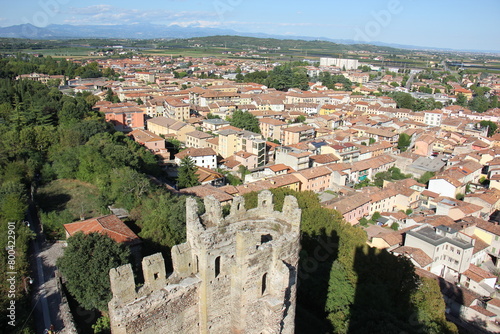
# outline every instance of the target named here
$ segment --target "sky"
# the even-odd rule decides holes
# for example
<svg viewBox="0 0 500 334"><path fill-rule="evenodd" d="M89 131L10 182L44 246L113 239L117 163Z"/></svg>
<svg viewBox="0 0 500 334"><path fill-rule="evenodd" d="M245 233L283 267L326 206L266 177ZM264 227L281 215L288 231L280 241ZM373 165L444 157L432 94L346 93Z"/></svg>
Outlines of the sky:
<svg viewBox="0 0 500 334"><path fill-rule="evenodd" d="M350 39L365 43L377 41L397 44L449 48L461 50L500 50L500 1L496 0L398 0L315 1L277 0L150 0L146 1L116 0L88 0L84 1L68 0L0 0L0 27L28 23L41 27L51 24L96 25L153 23L157 24L232 29L239 32L262 33L277 35L320 37L336 39Z"/></svg>

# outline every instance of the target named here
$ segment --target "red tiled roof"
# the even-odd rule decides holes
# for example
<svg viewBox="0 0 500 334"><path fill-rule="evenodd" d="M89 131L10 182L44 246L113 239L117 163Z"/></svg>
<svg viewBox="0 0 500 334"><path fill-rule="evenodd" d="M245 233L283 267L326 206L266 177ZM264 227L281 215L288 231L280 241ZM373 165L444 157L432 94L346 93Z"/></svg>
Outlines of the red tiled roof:
<svg viewBox="0 0 500 334"><path fill-rule="evenodd" d="M107 235L117 242L121 243L136 244L141 242L140 238L115 215L111 214L106 216L99 217L77 222L66 224L63 225L67 233L71 236L78 232L82 232L85 234L89 234L95 232Z"/></svg>
<svg viewBox="0 0 500 334"><path fill-rule="evenodd" d="M475 306L471 306L470 308L488 317L492 317L496 316L496 314L490 311L489 311L482 307L478 305L473 305Z"/></svg>
<svg viewBox="0 0 500 334"><path fill-rule="evenodd" d="M474 281L479 283L483 280L489 278L495 278L496 276L483 269L476 266L474 264L470 264L469 268L462 274L466 276Z"/></svg>

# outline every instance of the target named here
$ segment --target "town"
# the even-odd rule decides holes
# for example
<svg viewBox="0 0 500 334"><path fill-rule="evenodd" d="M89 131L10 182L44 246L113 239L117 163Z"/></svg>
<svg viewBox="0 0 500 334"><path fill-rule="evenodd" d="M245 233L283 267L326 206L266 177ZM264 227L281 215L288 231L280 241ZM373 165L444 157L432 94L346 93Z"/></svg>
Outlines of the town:
<svg viewBox="0 0 500 334"><path fill-rule="evenodd" d="M17 75L16 81L36 81L54 88L66 95L84 97L96 115L101 115L113 130L123 134L154 155L159 173L147 175L149 181L171 194L216 200L224 211L233 213L242 197L277 189L315 193L322 208L335 210L347 224L365 233L367 246L409 259L418 276L438 281L445 304L448 320L469 331L500 332L500 240L500 134L497 129L500 118L500 73L472 69L453 62L444 53L439 57L432 55L427 65L418 67L385 65L383 57L363 52L345 58L325 57L285 61L262 59L242 53L205 57L136 54L128 58L92 53L88 58L64 60L87 69L85 75L73 76L33 72ZM132 214L121 208L111 208L112 215L87 217L64 224L66 238L79 232L104 231L118 242L126 242L135 249L141 239L120 220ZM29 55L33 59L48 58L41 55ZM113 332L120 332L112 321Z"/></svg>

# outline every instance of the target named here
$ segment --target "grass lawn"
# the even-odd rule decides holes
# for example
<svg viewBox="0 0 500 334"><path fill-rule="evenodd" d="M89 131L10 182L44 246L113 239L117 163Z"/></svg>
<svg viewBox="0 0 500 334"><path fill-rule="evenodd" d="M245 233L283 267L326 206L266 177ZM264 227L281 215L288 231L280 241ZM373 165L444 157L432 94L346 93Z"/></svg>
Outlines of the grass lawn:
<svg viewBox="0 0 500 334"><path fill-rule="evenodd" d="M62 179L52 182L39 189L36 197L36 201L40 210L40 217L44 226L45 231L49 237L58 238L62 237L64 233L62 225L80 219L81 216L86 219L98 216L106 213L97 188L90 184L76 180Z"/></svg>

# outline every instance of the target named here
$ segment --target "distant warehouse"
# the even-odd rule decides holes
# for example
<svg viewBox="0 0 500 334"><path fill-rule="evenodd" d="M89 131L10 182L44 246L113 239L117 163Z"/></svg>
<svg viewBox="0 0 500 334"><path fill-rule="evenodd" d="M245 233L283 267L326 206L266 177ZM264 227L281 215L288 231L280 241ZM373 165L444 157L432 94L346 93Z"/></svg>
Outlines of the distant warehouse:
<svg viewBox="0 0 500 334"><path fill-rule="evenodd" d="M357 69L359 66L359 62L357 59L353 59L331 58L320 58L320 66L333 66L341 68L345 68L346 70Z"/></svg>

